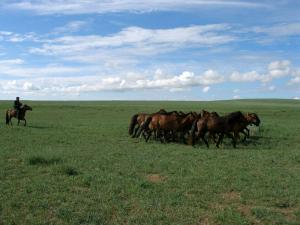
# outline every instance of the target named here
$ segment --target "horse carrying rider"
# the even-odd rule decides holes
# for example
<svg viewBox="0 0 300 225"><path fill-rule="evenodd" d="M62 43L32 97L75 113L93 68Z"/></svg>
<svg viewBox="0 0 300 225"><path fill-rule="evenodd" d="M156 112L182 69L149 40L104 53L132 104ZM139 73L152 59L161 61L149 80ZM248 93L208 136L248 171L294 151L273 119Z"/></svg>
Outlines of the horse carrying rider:
<svg viewBox="0 0 300 225"><path fill-rule="evenodd" d="M18 97L16 97L16 100L14 102L14 108L16 111L16 115L17 113L16 117L19 118L19 112L22 105L21 101L20 103L20 98Z"/></svg>

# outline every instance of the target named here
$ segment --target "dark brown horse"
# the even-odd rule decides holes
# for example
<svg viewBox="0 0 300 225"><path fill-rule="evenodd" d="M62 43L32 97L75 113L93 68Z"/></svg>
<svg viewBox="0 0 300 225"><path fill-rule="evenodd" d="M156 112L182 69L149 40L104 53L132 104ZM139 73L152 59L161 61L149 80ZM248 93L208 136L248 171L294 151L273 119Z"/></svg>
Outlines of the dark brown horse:
<svg viewBox="0 0 300 225"><path fill-rule="evenodd" d="M247 112L249 113L244 114L244 116L247 121L248 122L244 124L245 126L243 130L241 125L241 129L239 132L244 134L243 142L244 141L250 137L250 132L247 126L252 125L259 126L260 122L260 120L257 114L255 113L251 113ZM218 113L214 112L209 112L204 110L203 109L201 113L202 117L214 116L212 117L220 117ZM216 134L210 134L210 138L212 138L216 144L217 141L216 140ZM238 133L238 137L239 139L239 135Z"/></svg>
<svg viewBox="0 0 300 225"><path fill-rule="evenodd" d="M184 114L180 114L175 111L173 111L173 112L165 114L155 114L148 118L143 127L143 129L148 130L148 135L146 138L146 142L147 142L153 131L156 135L156 136L160 138L161 142L168 141L168 137L170 134L172 139L174 142L176 138L175 136L179 134L181 139L185 142L185 141L184 137L185 133L189 131L193 123L193 122L196 118L197 114L190 112L192 113Z"/></svg>
<svg viewBox="0 0 300 225"><path fill-rule="evenodd" d="M18 119L17 116L17 111L14 109L8 109L6 112L6 123L7 125L11 124L12 126L12 117L17 118L18 122L18 126L21 120L25 121L24 125L25 127L27 123L25 117L26 111L30 110L31 112L32 110L32 108L31 107L27 105L23 105L20 109L18 115Z"/></svg>
<svg viewBox="0 0 300 225"><path fill-rule="evenodd" d="M190 140L190 144L194 145L196 140L200 138L204 141L208 148L209 146L207 140L205 139L205 135L208 131L211 136L219 135L218 142L217 140L216 146L219 147L219 145L222 141L225 135L232 138L232 143L234 148L236 147L236 143L239 136L239 133L243 131L248 125L252 123L258 125L259 125L260 121L257 117L247 114L243 114L239 111L228 114L228 115L224 116L219 116L215 114L203 113L201 118L194 122L191 133ZM196 130L199 132L196 134Z"/></svg>

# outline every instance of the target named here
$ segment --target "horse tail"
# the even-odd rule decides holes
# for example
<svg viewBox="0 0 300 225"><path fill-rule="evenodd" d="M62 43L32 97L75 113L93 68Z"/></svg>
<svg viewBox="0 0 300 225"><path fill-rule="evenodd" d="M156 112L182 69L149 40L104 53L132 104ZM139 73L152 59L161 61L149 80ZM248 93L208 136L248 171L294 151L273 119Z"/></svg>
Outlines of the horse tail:
<svg viewBox="0 0 300 225"><path fill-rule="evenodd" d="M132 116L131 121L129 127L129 135L131 136L133 134L135 125L136 125L137 121L138 114L136 114Z"/></svg>
<svg viewBox="0 0 300 225"><path fill-rule="evenodd" d="M146 130L149 126L150 122L152 121L152 117L150 115L146 120L141 126L136 136L137 137L139 137L142 132L142 131Z"/></svg>
<svg viewBox="0 0 300 225"><path fill-rule="evenodd" d="M9 110L7 110L6 113L6 123L8 126L10 118L9 117Z"/></svg>

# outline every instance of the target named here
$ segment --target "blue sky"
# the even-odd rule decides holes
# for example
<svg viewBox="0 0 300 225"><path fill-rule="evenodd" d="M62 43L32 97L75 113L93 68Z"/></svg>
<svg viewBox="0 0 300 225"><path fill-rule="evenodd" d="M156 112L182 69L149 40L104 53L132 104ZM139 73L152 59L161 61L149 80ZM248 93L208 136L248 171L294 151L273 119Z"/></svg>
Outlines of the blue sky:
<svg viewBox="0 0 300 225"><path fill-rule="evenodd" d="M44 100L206 100L252 98L281 98L298 99L300 95L300 21L299 17L300 1L294 0L263 1L237 0L155 0L150 1L122 0L5 0L0 2L0 99L11 99L19 96L24 99Z"/></svg>

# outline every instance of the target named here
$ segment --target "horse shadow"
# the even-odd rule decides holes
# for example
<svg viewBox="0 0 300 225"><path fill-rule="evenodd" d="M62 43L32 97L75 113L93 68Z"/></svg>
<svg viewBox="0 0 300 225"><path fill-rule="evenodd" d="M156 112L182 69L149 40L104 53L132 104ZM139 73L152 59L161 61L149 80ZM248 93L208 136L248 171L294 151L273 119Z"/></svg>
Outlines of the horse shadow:
<svg viewBox="0 0 300 225"><path fill-rule="evenodd" d="M27 125L28 128L39 129L50 129L53 127L48 126L38 125Z"/></svg>
<svg viewBox="0 0 300 225"><path fill-rule="evenodd" d="M263 146L265 141L268 140L274 139L271 137L264 136L254 135L256 136L252 136L246 139L245 141L241 140L238 143L239 145L253 147Z"/></svg>

